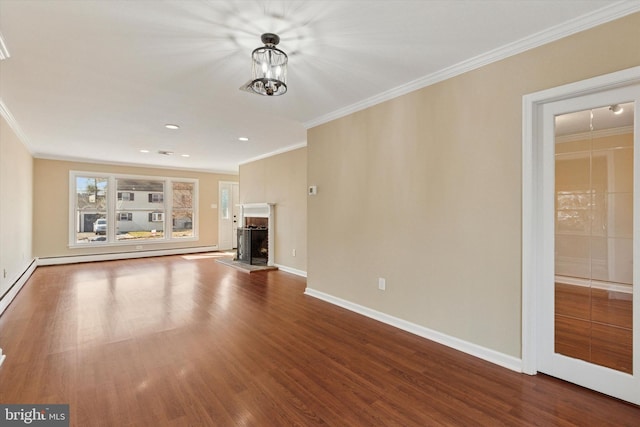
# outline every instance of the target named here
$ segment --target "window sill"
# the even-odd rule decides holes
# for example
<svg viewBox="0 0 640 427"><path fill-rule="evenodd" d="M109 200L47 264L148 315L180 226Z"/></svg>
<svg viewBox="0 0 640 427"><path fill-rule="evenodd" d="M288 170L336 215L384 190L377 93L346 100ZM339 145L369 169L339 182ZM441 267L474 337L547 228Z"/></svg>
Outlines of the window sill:
<svg viewBox="0 0 640 427"><path fill-rule="evenodd" d="M166 239L148 240L139 240L131 241L131 240L120 242L98 242L76 243L70 243L67 248L74 249L91 248L114 247L133 247L137 249L136 246L161 245L169 245L184 242L194 242L199 240L196 235L195 237Z"/></svg>

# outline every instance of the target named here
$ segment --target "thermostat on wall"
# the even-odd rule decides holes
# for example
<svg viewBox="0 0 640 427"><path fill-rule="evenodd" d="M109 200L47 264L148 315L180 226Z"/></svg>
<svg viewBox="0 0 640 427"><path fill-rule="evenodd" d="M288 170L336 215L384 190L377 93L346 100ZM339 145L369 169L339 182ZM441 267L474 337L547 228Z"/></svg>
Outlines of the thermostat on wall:
<svg viewBox="0 0 640 427"><path fill-rule="evenodd" d="M317 195L317 186L313 185L308 187L308 194L311 195Z"/></svg>

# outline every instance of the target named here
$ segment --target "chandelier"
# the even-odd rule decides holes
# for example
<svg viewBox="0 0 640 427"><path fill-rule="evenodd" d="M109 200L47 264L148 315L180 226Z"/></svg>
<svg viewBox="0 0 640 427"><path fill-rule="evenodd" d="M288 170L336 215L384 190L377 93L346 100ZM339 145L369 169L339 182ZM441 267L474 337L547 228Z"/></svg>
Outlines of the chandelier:
<svg viewBox="0 0 640 427"><path fill-rule="evenodd" d="M246 88L255 93L266 96L277 96L286 93L287 89L286 81L287 79L287 68L288 58L286 53L276 47L280 40L278 35L270 33L266 33L261 35L261 39L265 46L257 48L252 52L252 79Z"/></svg>

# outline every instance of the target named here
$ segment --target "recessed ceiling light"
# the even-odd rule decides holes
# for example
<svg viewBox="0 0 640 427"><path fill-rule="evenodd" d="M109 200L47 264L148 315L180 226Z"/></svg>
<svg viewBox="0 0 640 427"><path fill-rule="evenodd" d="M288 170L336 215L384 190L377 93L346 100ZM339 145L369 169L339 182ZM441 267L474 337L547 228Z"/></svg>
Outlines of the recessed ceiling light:
<svg viewBox="0 0 640 427"><path fill-rule="evenodd" d="M151 151L144 149L140 149L139 151L142 153L148 153Z"/></svg>
<svg viewBox="0 0 640 427"><path fill-rule="evenodd" d="M176 130L180 128L180 126L175 124L165 124L165 128L173 130Z"/></svg>
<svg viewBox="0 0 640 427"><path fill-rule="evenodd" d="M241 141L249 141L249 138L247 137L239 137L238 140Z"/></svg>
<svg viewBox="0 0 640 427"><path fill-rule="evenodd" d="M191 156L188 154L182 154L181 156L187 158Z"/></svg>
<svg viewBox="0 0 640 427"><path fill-rule="evenodd" d="M623 113L624 109L623 107L618 104L614 104L609 107L609 110L613 112L614 114L619 115Z"/></svg>

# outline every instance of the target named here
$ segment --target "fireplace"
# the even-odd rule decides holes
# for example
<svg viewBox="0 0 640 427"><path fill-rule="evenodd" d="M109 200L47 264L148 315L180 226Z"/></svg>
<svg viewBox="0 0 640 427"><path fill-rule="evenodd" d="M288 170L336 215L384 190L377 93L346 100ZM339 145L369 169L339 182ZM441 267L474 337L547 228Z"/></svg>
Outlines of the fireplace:
<svg viewBox="0 0 640 427"><path fill-rule="evenodd" d="M242 227L250 229L263 229L268 230L269 226L268 222L268 218L262 217L257 217L247 216L242 219Z"/></svg>
<svg viewBox="0 0 640 427"><path fill-rule="evenodd" d="M268 265L268 230L265 228L239 228L237 231L238 235L237 260L253 265Z"/></svg>
<svg viewBox="0 0 640 427"><path fill-rule="evenodd" d="M274 266L274 247L275 243L274 234L274 204L270 203L241 204L241 228L238 228L238 240L237 259L242 262L255 265L263 265Z"/></svg>

